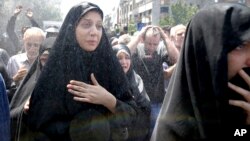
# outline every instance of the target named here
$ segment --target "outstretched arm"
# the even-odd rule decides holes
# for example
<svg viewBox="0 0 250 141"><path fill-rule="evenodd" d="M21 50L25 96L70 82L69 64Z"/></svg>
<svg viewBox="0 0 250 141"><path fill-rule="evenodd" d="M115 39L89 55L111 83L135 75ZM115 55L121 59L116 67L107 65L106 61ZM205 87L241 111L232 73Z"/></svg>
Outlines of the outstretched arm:
<svg viewBox="0 0 250 141"><path fill-rule="evenodd" d="M26 13L26 15L29 19L32 25L32 27L39 27L40 29L40 27L36 21L35 21L33 17L33 13L31 9L28 9Z"/></svg>
<svg viewBox="0 0 250 141"><path fill-rule="evenodd" d="M156 28L160 31L161 37L168 53L168 55L173 64L176 63L179 56L179 52L177 48L175 46L173 42L171 41L169 36L165 33L164 32L161 27L156 26L158 27Z"/></svg>
<svg viewBox="0 0 250 141"><path fill-rule="evenodd" d="M20 45L19 38L15 31L14 32L15 26L15 24L17 16L21 13L22 9L22 6L17 6L14 12L14 14L10 19L7 24L7 30L6 28L7 33L15 48L14 50L16 54L20 49Z"/></svg>

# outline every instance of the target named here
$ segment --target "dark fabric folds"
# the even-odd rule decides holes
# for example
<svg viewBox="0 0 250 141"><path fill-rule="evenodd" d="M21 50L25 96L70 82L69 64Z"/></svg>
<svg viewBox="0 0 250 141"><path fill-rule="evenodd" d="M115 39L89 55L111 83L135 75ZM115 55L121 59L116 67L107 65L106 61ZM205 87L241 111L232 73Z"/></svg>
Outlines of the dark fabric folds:
<svg viewBox="0 0 250 141"><path fill-rule="evenodd" d="M80 113L93 113L88 117L90 118L101 115L104 121L109 122L109 117L112 113L102 106L74 101L72 94L68 93L66 86L70 80L78 80L87 83L91 85L90 74L93 73L99 84L115 96L122 104L121 113L126 116L120 116L117 114L113 115L118 117L114 121L120 127L125 127L130 122L130 118L135 114L134 108L135 104L132 98L126 77L123 72L116 57L113 53L106 34L103 28L101 40L97 48L92 52L87 52L82 49L76 41L75 32L75 28L79 20L88 12L93 10L98 11L103 18L102 10L97 5L87 2L83 2L71 8L62 25L54 45L51 50L48 61L45 66L38 80L31 97L29 114L28 119L28 124L32 129L42 131L54 139L68 140L69 132L73 130L70 125L74 118L81 118ZM117 113L119 113L119 105L117 105Z"/></svg>
<svg viewBox="0 0 250 141"><path fill-rule="evenodd" d="M229 106L228 101L234 93L228 89L228 75L227 54L231 51L245 42L250 40L250 9L244 5L233 3L218 3L201 10L194 16L188 25L182 50L174 73L171 79L166 96L151 139L153 141L161 141L166 140L170 141L175 140L215 140L222 139L226 137L234 137L235 129L248 128L248 127L244 125L245 119L245 114L241 109Z"/></svg>

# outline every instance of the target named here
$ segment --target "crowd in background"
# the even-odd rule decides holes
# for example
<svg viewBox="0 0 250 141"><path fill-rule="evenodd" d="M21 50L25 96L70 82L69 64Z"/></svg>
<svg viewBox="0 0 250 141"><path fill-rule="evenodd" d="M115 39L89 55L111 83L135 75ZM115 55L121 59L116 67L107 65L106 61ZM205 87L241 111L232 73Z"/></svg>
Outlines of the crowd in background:
<svg viewBox="0 0 250 141"><path fill-rule="evenodd" d="M128 141L195 140L212 140L217 137L222 138L234 133L235 129L240 128L248 129L250 122L249 93L250 79L247 69L250 65L250 9L244 5L232 3L225 3L215 4L198 12L187 25L180 24L173 26L166 25L162 27L153 25L146 25L140 30L131 35L123 32L117 36L108 36L103 28L103 13L100 7L92 3L82 2L72 7L65 18L60 30L43 30L36 22L30 9L26 14L33 26L23 26L21 35L17 35L14 29L17 16L22 12L22 6L17 6L13 15L9 20L6 29L9 39L5 42L0 44L0 71L1 75L0 92L2 98L0 104L6 109L1 109L0 138L4 141L50 141L54 140L69 141L87 140L116 141L124 140ZM226 132L218 134L221 130Z"/></svg>

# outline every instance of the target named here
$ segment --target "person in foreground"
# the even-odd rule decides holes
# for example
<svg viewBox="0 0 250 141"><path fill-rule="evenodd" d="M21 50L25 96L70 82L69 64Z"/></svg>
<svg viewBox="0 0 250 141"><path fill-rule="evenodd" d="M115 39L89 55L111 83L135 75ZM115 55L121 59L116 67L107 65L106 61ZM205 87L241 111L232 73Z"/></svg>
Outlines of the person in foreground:
<svg viewBox="0 0 250 141"><path fill-rule="evenodd" d="M10 138L10 113L8 105L9 106L8 96L7 96L5 83L1 73L0 74L0 135L1 141L11 141Z"/></svg>
<svg viewBox="0 0 250 141"><path fill-rule="evenodd" d="M244 5L233 3L218 3L201 10L193 17L188 25L185 38L183 48L180 54L180 57L176 65L176 69L172 77L159 115L150 141L183 141L207 140L209 141L230 138L234 140L249 139L249 135L244 137L236 135L237 129L245 129L250 131L248 119L249 115L245 114L246 110L235 105L232 105L232 100L245 100L234 90L228 86L228 82L241 87L237 81L231 81L237 77L238 72L245 68L250 66L250 9Z"/></svg>
<svg viewBox="0 0 250 141"><path fill-rule="evenodd" d="M135 116L137 107L131 93L127 79L111 47L107 36L102 26L103 20L103 12L97 5L87 2L81 2L70 9L63 23L60 31L51 50L49 58L41 73L30 99L27 121L29 127L33 130L41 131L47 135L52 140L68 141L93 140L97 141L124 140L128 138L127 128Z"/></svg>

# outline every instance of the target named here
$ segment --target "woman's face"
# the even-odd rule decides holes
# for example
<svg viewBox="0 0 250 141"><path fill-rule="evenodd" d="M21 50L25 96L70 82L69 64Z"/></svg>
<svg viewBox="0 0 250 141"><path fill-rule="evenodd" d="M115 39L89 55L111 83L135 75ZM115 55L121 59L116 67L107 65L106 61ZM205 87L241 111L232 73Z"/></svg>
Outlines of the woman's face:
<svg viewBox="0 0 250 141"><path fill-rule="evenodd" d="M44 66L48 59L49 53L47 50L45 51L44 52L40 57L40 61L42 66Z"/></svg>
<svg viewBox="0 0 250 141"><path fill-rule="evenodd" d="M94 11L90 11L84 15L80 20L76 27L76 37L77 41L82 49L86 51L94 51L97 47L100 41L102 34L102 20L101 16L98 12Z"/></svg>
<svg viewBox="0 0 250 141"><path fill-rule="evenodd" d="M248 43L247 43L239 47L238 47L230 52L228 54L228 78L229 80L237 74L241 69L246 67L250 67L250 42Z"/></svg>
<svg viewBox="0 0 250 141"><path fill-rule="evenodd" d="M131 59L129 55L123 52L119 52L121 53L117 54L117 57L122 67L124 72L127 73L130 67L131 63Z"/></svg>

